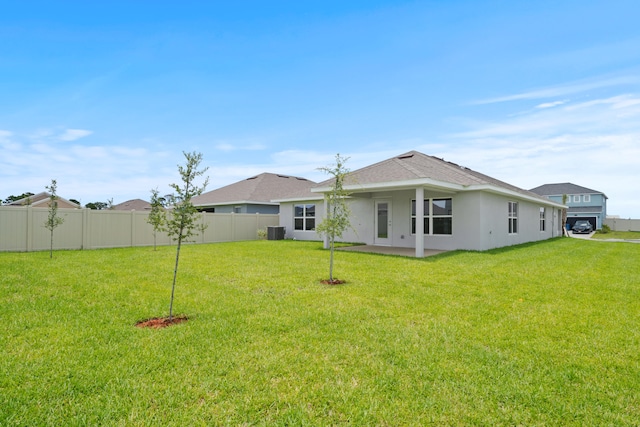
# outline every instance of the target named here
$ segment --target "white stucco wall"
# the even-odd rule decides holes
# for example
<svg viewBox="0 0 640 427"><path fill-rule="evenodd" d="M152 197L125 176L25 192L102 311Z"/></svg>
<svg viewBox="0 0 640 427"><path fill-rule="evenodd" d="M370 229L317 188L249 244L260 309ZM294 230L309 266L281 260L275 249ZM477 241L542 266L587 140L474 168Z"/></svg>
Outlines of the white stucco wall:
<svg viewBox="0 0 640 427"><path fill-rule="evenodd" d="M543 240L560 235L561 231L557 208L546 207L546 229L541 233L539 209L544 204L482 191L463 192L454 194L424 190L424 198L452 198L452 235L424 235L424 249L451 250L459 249L470 250L483 250L535 241ZM347 242L358 242L375 245L375 201L380 200L388 200L391 204L391 227L390 246L415 248L416 237L411 231L411 201L415 199L415 190L402 190L400 191L378 192L356 195L349 200L352 213L351 222L355 230L348 230L341 240ZM319 240L323 238L314 231L294 231L293 213L295 204L312 203L316 205L316 225L324 218L324 203L320 199L304 202L282 203L280 211L280 225L286 227L286 237L301 240ZM518 202L518 232L513 235L508 232L508 201Z"/></svg>

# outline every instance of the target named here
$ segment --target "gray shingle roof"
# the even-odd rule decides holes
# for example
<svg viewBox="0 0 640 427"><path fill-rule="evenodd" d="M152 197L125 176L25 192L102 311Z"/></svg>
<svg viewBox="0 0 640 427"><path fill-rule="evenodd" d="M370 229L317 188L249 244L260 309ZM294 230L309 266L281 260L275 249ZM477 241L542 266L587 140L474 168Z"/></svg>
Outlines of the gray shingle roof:
<svg viewBox="0 0 640 427"><path fill-rule="evenodd" d="M346 185L370 187L377 184L400 182L408 182L427 179L436 182L466 187L471 186L488 186L521 194L525 196L549 201L531 192L451 162L415 151L410 152L385 160L352 172L349 174ZM317 184L316 188L325 188L332 185L333 178Z"/></svg>
<svg viewBox="0 0 640 427"><path fill-rule="evenodd" d="M315 183L307 179L293 176L269 173L263 173L209 192L193 198L192 201L195 206L201 206L222 205L232 203L271 204L273 200L287 198L297 194L312 194L308 191Z"/></svg>
<svg viewBox="0 0 640 427"><path fill-rule="evenodd" d="M133 210L140 211L151 210L151 204L145 200L139 199L133 199L118 204L113 206L113 210L121 210L128 211Z"/></svg>
<svg viewBox="0 0 640 427"><path fill-rule="evenodd" d="M604 194L604 193L584 187L576 185L572 183L553 183L551 184L545 184L535 188L531 189L530 191L543 196L561 196L565 194L569 195L580 194Z"/></svg>

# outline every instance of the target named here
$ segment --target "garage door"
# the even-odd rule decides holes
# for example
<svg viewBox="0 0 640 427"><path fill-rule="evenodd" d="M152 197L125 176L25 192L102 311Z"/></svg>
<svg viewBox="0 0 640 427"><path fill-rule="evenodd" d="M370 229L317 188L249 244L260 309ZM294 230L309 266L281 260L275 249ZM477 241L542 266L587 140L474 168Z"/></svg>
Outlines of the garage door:
<svg viewBox="0 0 640 427"><path fill-rule="evenodd" d="M596 230L596 223L597 225L596 217L569 217L567 218L567 222L570 230L576 222L580 220L588 220L591 224L594 230Z"/></svg>

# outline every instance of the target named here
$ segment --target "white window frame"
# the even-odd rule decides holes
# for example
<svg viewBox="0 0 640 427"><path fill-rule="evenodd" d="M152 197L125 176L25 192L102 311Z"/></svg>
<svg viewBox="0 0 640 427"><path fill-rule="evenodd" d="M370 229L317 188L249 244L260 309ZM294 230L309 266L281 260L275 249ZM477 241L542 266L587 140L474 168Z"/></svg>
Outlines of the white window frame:
<svg viewBox="0 0 640 427"><path fill-rule="evenodd" d="M425 198L424 201L425 204L423 221L426 220L424 228L424 235L450 236L453 235L453 217L452 213L453 209L453 199L445 197L438 197L436 198ZM451 222L451 233L433 233L433 219L450 218ZM446 200L450 201L451 207L451 212L445 215L441 214L435 214L434 212L433 205L434 201L438 201L440 200ZM416 200L412 198L411 203L412 210L411 211L411 234L415 236L415 222L417 219L415 213L415 206Z"/></svg>
<svg viewBox="0 0 640 427"><path fill-rule="evenodd" d="M544 207L540 207L540 230L541 232L545 232L546 230L546 208Z"/></svg>
<svg viewBox="0 0 640 427"><path fill-rule="evenodd" d="M580 203L580 195L574 195L573 198L573 203Z"/></svg>
<svg viewBox="0 0 640 427"><path fill-rule="evenodd" d="M583 197L583 201L586 202L590 202L591 196L592 195L586 194Z"/></svg>
<svg viewBox="0 0 640 427"><path fill-rule="evenodd" d="M518 234L518 202L508 201L508 234Z"/></svg>
<svg viewBox="0 0 640 427"><path fill-rule="evenodd" d="M310 203L305 203L303 204L294 204L293 208L294 212L293 216L294 218L294 231L315 231L316 211L316 204ZM297 207L302 207L302 216L296 216L296 211ZM297 219L302 221L302 228L296 228ZM308 222L313 219L313 227L308 228ZM308 214L311 206L313 208L312 210L313 214L311 215Z"/></svg>

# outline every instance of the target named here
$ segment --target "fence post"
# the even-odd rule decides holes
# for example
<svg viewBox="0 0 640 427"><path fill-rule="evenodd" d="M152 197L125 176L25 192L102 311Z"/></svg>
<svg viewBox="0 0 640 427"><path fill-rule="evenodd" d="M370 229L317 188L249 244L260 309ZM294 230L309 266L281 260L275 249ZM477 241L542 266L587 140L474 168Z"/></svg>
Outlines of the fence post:
<svg viewBox="0 0 640 427"><path fill-rule="evenodd" d="M136 225L135 224L135 210L131 210L130 213L131 228L130 226L131 233L131 237L130 242L131 242L130 246L132 247L134 246L135 238Z"/></svg>
<svg viewBox="0 0 640 427"><path fill-rule="evenodd" d="M26 209L26 230L27 234L26 239L26 251L29 252L33 250L33 243L34 227L35 225L33 221L33 209L30 204Z"/></svg>
<svg viewBox="0 0 640 427"><path fill-rule="evenodd" d="M90 209L85 207L82 211L82 230L81 228L82 236L82 249L90 249L90 238L89 221Z"/></svg>

